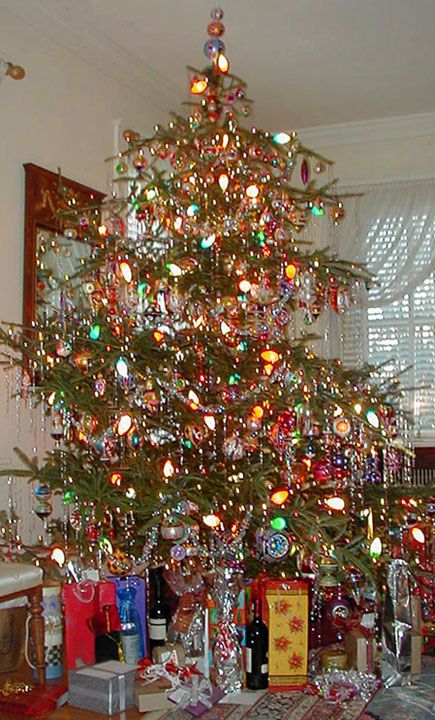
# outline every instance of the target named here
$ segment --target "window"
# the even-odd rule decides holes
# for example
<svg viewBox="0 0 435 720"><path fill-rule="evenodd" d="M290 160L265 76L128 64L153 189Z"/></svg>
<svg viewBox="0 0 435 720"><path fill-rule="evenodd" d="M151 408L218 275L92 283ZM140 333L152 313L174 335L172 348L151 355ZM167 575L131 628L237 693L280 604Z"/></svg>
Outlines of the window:
<svg viewBox="0 0 435 720"><path fill-rule="evenodd" d="M402 387L411 389L404 393L402 407L414 415L414 440L435 441L435 272L433 272L411 292L390 303L375 305L378 293L376 287L369 291L366 315L361 318L366 339L365 356L369 364L382 365L380 372L381 376L391 376L401 372ZM402 263L405 256L417 268L422 268L428 259L424 249L428 247L428 242L422 242L419 253L410 258L407 227L424 232L423 239L427 241L427 215L410 217L410 223L401 217L388 218L384 220L376 219L372 224L366 237L368 267L378 265L381 253L383 258L381 271L377 274L378 287L390 284L400 255ZM400 232L401 238L397 244L397 236ZM433 241L433 228L431 228L431 238Z"/></svg>

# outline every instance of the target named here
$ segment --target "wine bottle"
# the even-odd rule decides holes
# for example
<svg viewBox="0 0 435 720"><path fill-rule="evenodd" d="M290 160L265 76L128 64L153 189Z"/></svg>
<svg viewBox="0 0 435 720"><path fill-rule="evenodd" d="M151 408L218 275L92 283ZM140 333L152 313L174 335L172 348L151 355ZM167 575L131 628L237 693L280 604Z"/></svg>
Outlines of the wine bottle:
<svg viewBox="0 0 435 720"><path fill-rule="evenodd" d="M167 639L167 614L163 599L163 580L161 568L156 568L149 571L150 597L150 602L148 612L148 626L149 654L151 658L154 647L160 646L164 645Z"/></svg>
<svg viewBox="0 0 435 720"><path fill-rule="evenodd" d="M246 653L246 684L248 689L256 690L268 688L268 629L261 617L261 606L260 599L256 598L254 604L254 613L252 622L247 626Z"/></svg>

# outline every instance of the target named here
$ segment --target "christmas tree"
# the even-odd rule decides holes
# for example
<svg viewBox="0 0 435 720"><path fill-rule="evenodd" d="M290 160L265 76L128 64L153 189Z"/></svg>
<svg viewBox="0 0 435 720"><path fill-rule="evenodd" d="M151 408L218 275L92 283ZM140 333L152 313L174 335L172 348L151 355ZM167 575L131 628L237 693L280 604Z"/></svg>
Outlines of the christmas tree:
<svg viewBox="0 0 435 720"><path fill-rule="evenodd" d="M78 236L86 248L86 257L70 277L57 278L47 271L46 282L58 286L59 302L54 313L47 309L33 330L10 327L2 332L10 351L24 351L25 359L12 352L12 364L23 363L26 393L39 399L50 416L56 445L40 464L21 455L26 467L19 472L35 480L40 515L50 511L49 493L61 492L65 510L64 532L82 552L106 556L112 571L131 568L131 558L163 559L176 563L197 554L207 558L215 538L241 538L246 558L285 571L336 561L342 573L352 568L371 574L385 544L390 545L401 517L393 513L394 482L410 469L408 455L398 439L399 423L392 405L398 384L373 385L371 368L359 372L344 368L339 361L316 357L311 327L319 316L347 310L356 284L370 279L364 269L341 260L315 243L321 223L338 224L346 211L328 174L331 162L302 145L295 132L271 133L242 124L252 109L244 82L230 72L223 41L222 11L214 10L205 49L210 64L202 71L190 69L190 94L187 115L174 114L167 128L157 126L149 139L133 131L125 131L126 149L117 157L114 190L100 208L77 208L72 201L62 215L66 243Z"/></svg>

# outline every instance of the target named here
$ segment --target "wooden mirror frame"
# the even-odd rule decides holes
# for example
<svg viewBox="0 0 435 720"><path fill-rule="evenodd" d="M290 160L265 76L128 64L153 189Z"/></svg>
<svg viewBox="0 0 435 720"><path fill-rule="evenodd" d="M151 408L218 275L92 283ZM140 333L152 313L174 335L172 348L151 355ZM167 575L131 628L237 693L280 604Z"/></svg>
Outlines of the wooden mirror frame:
<svg viewBox="0 0 435 720"><path fill-rule="evenodd" d="M103 201L105 194L63 176L31 163L27 163L23 165L25 172L25 213L24 236L24 268L23 291L23 327L30 329L36 318L36 247L38 230L45 230L62 234L64 229L62 221L57 212L63 199L65 190L76 198L78 206L88 206L94 203L99 204Z"/></svg>

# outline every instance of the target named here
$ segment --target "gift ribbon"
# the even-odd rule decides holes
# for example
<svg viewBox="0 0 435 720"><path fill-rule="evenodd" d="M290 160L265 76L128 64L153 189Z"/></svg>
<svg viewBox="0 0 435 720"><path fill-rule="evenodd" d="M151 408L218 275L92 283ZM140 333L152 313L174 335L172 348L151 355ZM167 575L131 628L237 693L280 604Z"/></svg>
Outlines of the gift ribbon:
<svg viewBox="0 0 435 720"><path fill-rule="evenodd" d="M212 706L212 697L213 689L210 681L205 678L195 674L191 678L191 684L188 685L184 684L179 686L175 691L171 692L168 696L169 699L177 703L182 710L189 706L196 706L199 704L203 704L209 710Z"/></svg>
<svg viewBox="0 0 435 720"><path fill-rule="evenodd" d="M160 678L164 678L171 684L172 688L168 695L168 698L179 705L182 709L190 705L194 706L201 702L207 709L212 707L212 701L213 687L210 681L201 675L194 665L187 668L182 668L170 662L163 664L152 664L146 659L140 663L139 678L147 684L151 684Z"/></svg>

